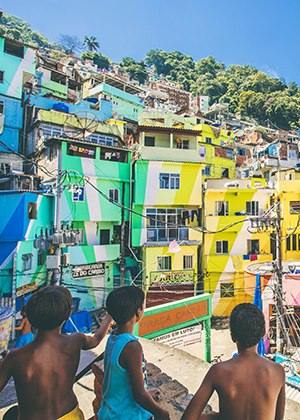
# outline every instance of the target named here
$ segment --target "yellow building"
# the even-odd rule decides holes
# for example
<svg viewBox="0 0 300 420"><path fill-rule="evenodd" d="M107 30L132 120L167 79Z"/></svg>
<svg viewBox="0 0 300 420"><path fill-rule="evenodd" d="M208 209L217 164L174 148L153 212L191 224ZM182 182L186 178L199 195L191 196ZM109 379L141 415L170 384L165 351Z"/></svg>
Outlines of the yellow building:
<svg viewBox="0 0 300 420"><path fill-rule="evenodd" d="M300 172L293 169L289 170L283 170L277 175L276 186L277 195L280 201L282 222L281 220L282 234L282 258L285 270L289 262L296 262L300 267Z"/></svg>
<svg viewBox="0 0 300 420"><path fill-rule="evenodd" d="M208 124L197 124L196 127L200 132L198 139L198 154L204 166L203 171L203 178L234 178L236 175L236 165L233 144L233 132L225 128L214 127Z"/></svg>
<svg viewBox="0 0 300 420"><path fill-rule="evenodd" d="M207 180L207 186L204 196L204 224L206 231L203 240L202 265L204 290L213 294L213 315L218 316L229 316L234 306L239 303L252 301L254 289L253 275L246 272L251 265L273 260L271 250L270 231L258 231L249 220L261 217L269 209L274 190L267 187L263 179L246 179L230 180L219 179L217 180Z"/></svg>

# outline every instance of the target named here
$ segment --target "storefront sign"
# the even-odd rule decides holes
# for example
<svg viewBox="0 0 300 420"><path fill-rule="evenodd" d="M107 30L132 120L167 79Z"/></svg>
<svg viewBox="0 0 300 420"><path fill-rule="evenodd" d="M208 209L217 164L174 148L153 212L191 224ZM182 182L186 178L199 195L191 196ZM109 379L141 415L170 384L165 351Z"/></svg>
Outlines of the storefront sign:
<svg viewBox="0 0 300 420"><path fill-rule="evenodd" d="M194 281L194 271L192 270L183 270L181 271L173 271L167 272L169 271L151 272L150 275L150 280L151 284L156 283L182 283L186 282L191 283Z"/></svg>
<svg viewBox="0 0 300 420"><path fill-rule="evenodd" d="M106 274L105 273L105 264L103 263L94 263L96 264L81 265L73 266L72 269L72 277L75 278L79 278L97 276Z"/></svg>
<svg viewBox="0 0 300 420"><path fill-rule="evenodd" d="M171 347L179 348L183 348L197 343L201 343L202 339L202 324L193 326L177 330L160 336L153 339L155 341L167 345Z"/></svg>
<svg viewBox="0 0 300 420"><path fill-rule="evenodd" d="M96 148L91 146L81 145L72 143L68 143L67 146L67 153L68 155L82 157L91 158L95 159L96 155Z"/></svg>

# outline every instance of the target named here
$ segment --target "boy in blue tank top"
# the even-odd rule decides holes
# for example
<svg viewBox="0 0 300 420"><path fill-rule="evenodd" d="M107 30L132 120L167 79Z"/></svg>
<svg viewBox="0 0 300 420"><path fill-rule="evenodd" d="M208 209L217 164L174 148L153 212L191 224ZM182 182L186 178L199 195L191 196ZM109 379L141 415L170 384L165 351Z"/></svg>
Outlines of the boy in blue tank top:
<svg viewBox="0 0 300 420"><path fill-rule="evenodd" d="M143 317L145 296L142 290L134 286L126 286L114 290L109 294L106 304L107 310L117 324L116 328L109 338L106 345L104 361L104 373L103 396L100 409L98 415L98 420L148 420L153 419L166 420L170 419L168 412L161 408L154 400L150 394L145 388L145 381L143 369L143 354L142 347L136 336L133 335L134 326Z"/></svg>

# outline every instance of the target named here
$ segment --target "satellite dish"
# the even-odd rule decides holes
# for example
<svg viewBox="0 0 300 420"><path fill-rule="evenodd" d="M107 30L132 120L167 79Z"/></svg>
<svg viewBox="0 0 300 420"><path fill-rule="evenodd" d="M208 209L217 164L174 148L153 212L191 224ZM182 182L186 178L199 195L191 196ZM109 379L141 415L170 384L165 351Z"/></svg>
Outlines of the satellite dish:
<svg viewBox="0 0 300 420"><path fill-rule="evenodd" d="M81 140L86 138L97 130L98 126L98 121L94 114L86 111L82 111L75 114L71 114L66 117L64 124L64 135L69 138Z"/></svg>

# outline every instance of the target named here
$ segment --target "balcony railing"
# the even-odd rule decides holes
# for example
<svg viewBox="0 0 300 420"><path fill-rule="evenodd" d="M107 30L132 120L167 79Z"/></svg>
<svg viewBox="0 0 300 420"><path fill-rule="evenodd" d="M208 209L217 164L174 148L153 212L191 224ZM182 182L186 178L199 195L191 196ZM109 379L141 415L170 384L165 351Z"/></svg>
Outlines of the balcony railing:
<svg viewBox="0 0 300 420"><path fill-rule="evenodd" d="M179 228L173 227L175 228L148 228L147 231L147 241L152 242L169 242L174 240L183 241L188 241L189 239L189 229L186 227Z"/></svg>

